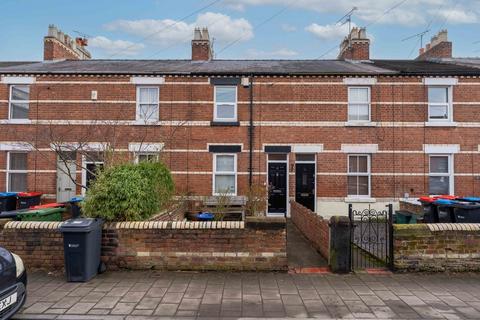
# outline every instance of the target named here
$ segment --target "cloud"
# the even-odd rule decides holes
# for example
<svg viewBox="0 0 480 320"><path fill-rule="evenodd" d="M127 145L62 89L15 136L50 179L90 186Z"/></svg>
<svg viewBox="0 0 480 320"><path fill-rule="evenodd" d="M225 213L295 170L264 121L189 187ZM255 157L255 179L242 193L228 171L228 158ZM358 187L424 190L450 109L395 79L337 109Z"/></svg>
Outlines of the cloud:
<svg viewBox="0 0 480 320"><path fill-rule="evenodd" d="M214 37L216 42L225 43L240 39L240 41L245 41L251 39L254 35L252 26L248 20L241 18L237 19L233 19L229 16L221 13L206 12L198 16L195 22L189 24L185 22L169 19L157 20L153 19L133 20L120 20L114 21L105 25L106 30L111 31L123 32L135 36L140 37L146 41L153 44L164 47L180 42L188 42L192 39L194 27L208 27L211 38Z"/></svg>
<svg viewBox="0 0 480 320"><path fill-rule="evenodd" d="M122 40L112 40L106 37L102 36L97 36L89 39L89 47L95 48L99 49L107 54L113 54L121 52L124 55L131 56L136 55L146 46L141 43L136 43L128 41Z"/></svg>
<svg viewBox="0 0 480 320"><path fill-rule="evenodd" d="M281 25L281 29L286 32L295 32L297 29L298 28L292 25L288 24L285 24L287 23Z"/></svg>
<svg viewBox="0 0 480 320"><path fill-rule="evenodd" d="M317 37L323 40L329 40L336 39L340 40L348 34L349 28L347 24L339 25L341 24L334 24L320 25L313 23L305 28L305 30L311 33ZM352 23L352 27L356 26Z"/></svg>
<svg viewBox="0 0 480 320"><path fill-rule="evenodd" d="M471 11L466 11L463 9L443 9L433 14L436 14L448 23L454 24L469 23L475 23L479 22L479 20L478 16L475 12Z"/></svg>
<svg viewBox="0 0 480 320"><path fill-rule="evenodd" d="M247 58L252 59L262 59L271 58L269 59L278 58L290 58L298 55L299 53L296 51L290 49L284 48L272 51L262 51L254 49L251 49L247 50L246 54Z"/></svg>
<svg viewBox="0 0 480 320"><path fill-rule="evenodd" d="M435 11L442 7L447 12L451 12L459 0L408 0L402 3L398 0L296 0L224 0L226 5L238 10L244 10L249 6L255 6L278 5L305 10L338 15L339 18L354 7L358 8L354 15L354 19L359 19L365 22L370 23L375 22L383 24L395 24L407 26L416 26L424 24L430 20L435 16ZM477 21L478 14L466 11L453 12L449 17L448 22L455 23L472 23L473 20ZM474 6L474 1L469 1L469 8Z"/></svg>

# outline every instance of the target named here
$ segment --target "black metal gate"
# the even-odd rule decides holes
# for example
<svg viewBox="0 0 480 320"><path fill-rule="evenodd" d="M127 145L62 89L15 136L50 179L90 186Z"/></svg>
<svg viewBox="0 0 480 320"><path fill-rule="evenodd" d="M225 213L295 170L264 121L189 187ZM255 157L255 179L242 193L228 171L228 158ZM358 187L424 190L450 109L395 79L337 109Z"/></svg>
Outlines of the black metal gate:
<svg viewBox="0 0 480 320"><path fill-rule="evenodd" d="M354 210L351 203L349 206L349 215L351 227L351 267L352 271L359 270L385 268L393 270L393 214L392 204L387 205L385 210L376 210L369 207L361 210Z"/></svg>

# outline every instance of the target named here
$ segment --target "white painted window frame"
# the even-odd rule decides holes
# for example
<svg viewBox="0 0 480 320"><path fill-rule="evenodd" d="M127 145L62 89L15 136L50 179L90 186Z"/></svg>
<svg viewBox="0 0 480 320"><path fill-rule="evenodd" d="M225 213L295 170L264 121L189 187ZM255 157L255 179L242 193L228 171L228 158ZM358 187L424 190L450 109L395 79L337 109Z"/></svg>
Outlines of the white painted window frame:
<svg viewBox="0 0 480 320"><path fill-rule="evenodd" d="M149 157L152 156L156 158L156 161L158 161L159 157L159 153L153 152L146 152L140 151L142 152L135 152L135 162L136 164L140 163L139 158L141 156L145 156Z"/></svg>
<svg viewBox="0 0 480 320"><path fill-rule="evenodd" d="M82 165L81 174L82 182L82 186L86 186L87 170L86 171L87 164L93 164L97 165L101 164L104 165L104 161L96 161L88 160L85 155L82 155ZM86 189L82 187L82 192L81 190L82 195L85 195Z"/></svg>
<svg viewBox="0 0 480 320"><path fill-rule="evenodd" d="M159 121L160 115L160 102L159 104L160 96L160 89L158 86L152 85L137 85L136 90L136 122L139 123L155 123ZM156 105L158 112L158 117L153 119L144 119L140 118L140 112L139 114L140 106L143 103L139 100L141 99L140 90L143 89L155 89L157 92L157 98Z"/></svg>
<svg viewBox="0 0 480 320"><path fill-rule="evenodd" d="M238 188L237 177L238 179L237 154L235 153L214 153L213 156L213 168L212 173L213 171L212 184L212 195L215 196L224 195L221 193L217 193L215 189L216 177L217 173L219 175L233 175L235 180L235 192L233 193L227 193L227 195L232 196L236 196L238 192ZM217 157L220 156L233 156L234 160L234 171L217 171L217 166L216 168L217 161Z"/></svg>
<svg viewBox="0 0 480 320"><path fill-rule="evenodd" d="M28 104L28 111L30 111L30 90L31 88L29 84L10 84L9 87L9 92L8 113L8 118L10 122L28 122L30 118L12 118L12 104L17 103ZM29 96L28 100L14 100L12 99L13 95L12 95L14 86L15 87L28 87L29 89Z"/></svg>
<svg viewBox="0 0 480 320"><path fill-rule="evenodd" d="M431 153L433 154L429 154L429 172L428 177L449 177L449 193L450 195L454 195L454 156L453 154L445 153ZM434 157L447 157L448 159L448 173L432 173L431 170L431 158ZM429 191L430 189L430 184L428 187Z"/></svg>
<svg viewBox="0 0 480 320"><path fill-rule="evenodd" d="M234 122L238 121L238 87L234 85L215 85L214 88L214 114L213 116L214 122ZM231 118L221 118L217 117L217 106L218 108L216 92L217 94L217 88L221 88L231 88L235 89L235 101L231 103L228 103L222 102L222 104L234 105L234 116Z"/></svg>
<svg viewBox="0 0 480 320"><path fill-rule="evenodd" d="M13 173L17 173L26 174L27 178L27 184L28 182L28 152L24 151L8 151L7 153L6 166L6 187L5 189L8 193L10 190L9 186L10 178L10 174ZM16 153L27 154L27 169L21 170L11 170L10 167L10 155L13 154L18 154ZM23 190L26 191L28 190Z"/></svg>
<svg viewBox="0 0 480 320"><path fill-rule="evenodd" d="M445 104L443 103L435 103L428 101L428 122L435 123L452 123L453 121L453 86L451 85L429 85L427 88L427 100L429 95L428 91L432 88L446 88L447 90L448 100L446 104L447 108L447 119L432 119L431 116L431 106L445 106Z"/></svg>
<svg viewBox="0 0 480 320"><path fill-rule="evenodd" d="M347 198L350 199L358 199L371 198L371 175L372 177L371 170L371 156L370 154L360 153L352 153L347 155ZM348 177L350 177L351 176L367 176L368 178L368 195L352 195L348 194ZM353 156L362 156L367 157L367 173L357 172L353 173L349 171L350 165L350 157Z"/></svg>
<svg viewBox="0 0 480 320"><path fill-rule="evenodd" d="M348 86L348 102L347 119L348 123L367 123L371 122L371 87L367 86L362 86L356 85L358 86ZM349 118L351 104L352 106L353 104L358 105L368 105L368 120L354 120ZM351 89L367 89L368 97L368 101L367 103L362 101L362 102L351 101L350 97L350 93Z"/></svg>

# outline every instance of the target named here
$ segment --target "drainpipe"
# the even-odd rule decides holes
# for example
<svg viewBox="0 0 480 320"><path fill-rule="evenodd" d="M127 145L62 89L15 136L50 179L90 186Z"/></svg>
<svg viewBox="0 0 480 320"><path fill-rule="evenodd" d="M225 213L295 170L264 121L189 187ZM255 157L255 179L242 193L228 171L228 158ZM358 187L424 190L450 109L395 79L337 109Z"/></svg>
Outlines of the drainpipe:
<svg viewBox="0 0 480 320"><path fill-rule="evenodd" d="M253 115L253 75L251 75L249 81L250 79L250 96L249 113L250 117L249 124L249 186L251 187L253 183L253 142L254 136Z"/></svg>

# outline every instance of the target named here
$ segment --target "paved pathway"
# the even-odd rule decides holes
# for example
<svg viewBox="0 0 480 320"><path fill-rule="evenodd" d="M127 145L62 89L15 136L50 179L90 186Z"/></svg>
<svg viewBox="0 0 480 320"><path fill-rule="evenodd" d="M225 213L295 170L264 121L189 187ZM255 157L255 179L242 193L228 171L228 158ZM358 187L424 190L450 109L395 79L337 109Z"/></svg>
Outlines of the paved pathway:
<svg viewBox="0 0 480 320"><path fill-rule="evenodd" d="M322 257L311 244L303 235L289 218L287 221L287 250L288 264L289 268L298 268L321 267L326 267L328 263L325 258Z"/></svg>
<svg viewBox="0 0 480 320"><path fill-rule="evenodd" d="M379 319L480 319L480 274L439 275L411 274L378 275L360 274L355 275L263 273L219 273L153 272L108 272L87 283L67 283L62 276L37 273L30 275L28 290L29 297L22 314L16 315L17 319L157 319L173 317L215 319L219 317L234 319L242 317L293 317L299 318L314 317L320 318Z"/></svg>

